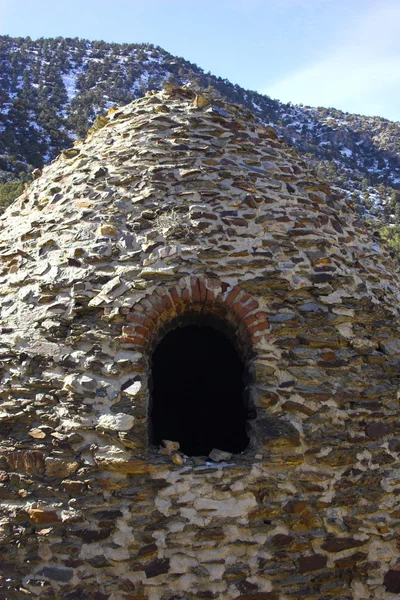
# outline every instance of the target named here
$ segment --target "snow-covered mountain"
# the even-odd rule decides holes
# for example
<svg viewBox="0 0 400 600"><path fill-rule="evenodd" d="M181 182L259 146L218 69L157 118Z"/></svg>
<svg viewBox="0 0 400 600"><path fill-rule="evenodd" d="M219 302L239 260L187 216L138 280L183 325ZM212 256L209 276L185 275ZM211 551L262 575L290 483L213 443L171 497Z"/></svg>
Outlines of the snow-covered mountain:
<svg viewBox="0 0 400 600"><path fill-rule="evenodd" d="M150 89L160 89L163 82L167 80L205 90L209 88L230 102L241 104L252 110L263 123L273 125L282 136L311 161L319 175L339 188L354 201L362 214L377 218L388 225L400 224L400 124L385 119L350 114L331 108L316 108L284 103L214 76L182 58L173 56L161 48L148 44L110 44L105 42L66 38L45 39L15 38L0 36L0 180L4 182L18 178L27 179L32 170L51 160L63 149L70 146L76 138L84 136L96 117L115 105L123 105L140 96Z"/></svg>

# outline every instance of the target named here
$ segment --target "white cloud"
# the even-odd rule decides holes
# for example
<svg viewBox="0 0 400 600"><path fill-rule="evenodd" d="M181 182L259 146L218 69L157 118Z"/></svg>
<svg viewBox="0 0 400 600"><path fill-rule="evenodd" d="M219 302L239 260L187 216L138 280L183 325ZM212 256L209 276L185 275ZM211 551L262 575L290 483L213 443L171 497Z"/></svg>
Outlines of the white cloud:
<svg viewBox="0 0 400 600"><path fill-rule="evenodd" d="M306 65L276 82L263 91L267 94L286 101L300 102L315 106L334 106L348 111L382 115L391 108L385 109L392 96L394 103L400 94L400 49L399 45L400 33L400 5L392 1L371 7L358 18L356 22L347 25L343 22L336 38L335 46L326 51L322 58L310 65ZM395 118L394 113L387 118Z"/></svg>

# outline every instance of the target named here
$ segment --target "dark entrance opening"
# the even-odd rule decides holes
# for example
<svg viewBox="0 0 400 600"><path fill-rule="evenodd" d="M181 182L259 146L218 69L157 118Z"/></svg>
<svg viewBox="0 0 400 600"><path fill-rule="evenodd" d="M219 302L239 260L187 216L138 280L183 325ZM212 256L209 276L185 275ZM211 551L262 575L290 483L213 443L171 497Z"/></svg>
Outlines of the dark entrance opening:
<svg viewBox="0 0 400 600"><path fill-rule="evenodd" d="M152 370L152 410L151 415L153 436L152 443L159 445L162 439L178 441L183 452L190 456L206 456L214 448L238 454L247 447L249 440L246 433L247 412L244 401L244 365L233 345L227 337L212 326L188 325L173 330L166 334L153 353Z"/></svg>

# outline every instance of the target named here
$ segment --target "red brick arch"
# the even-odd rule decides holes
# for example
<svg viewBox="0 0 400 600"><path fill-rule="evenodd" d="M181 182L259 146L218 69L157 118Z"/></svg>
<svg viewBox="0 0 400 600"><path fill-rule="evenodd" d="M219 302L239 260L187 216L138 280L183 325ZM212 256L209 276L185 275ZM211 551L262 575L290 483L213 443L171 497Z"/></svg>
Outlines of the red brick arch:
<svg viewBox="0 0 400 600"><path fill-rule="evenodd" d="M232 287L228 284L215 278L209 278L192 276L180 279L178 283L170 287L162 285L155 289L151 295L146 296L132 307L126 318L128 325L123 326L119 342L144 348L149 348L156 332L170 321L187 312L203 312L217 316L226 320L232 325L246 345L256 347L268 334L267 314L260 308L258 302L238 285Z"/></svg>

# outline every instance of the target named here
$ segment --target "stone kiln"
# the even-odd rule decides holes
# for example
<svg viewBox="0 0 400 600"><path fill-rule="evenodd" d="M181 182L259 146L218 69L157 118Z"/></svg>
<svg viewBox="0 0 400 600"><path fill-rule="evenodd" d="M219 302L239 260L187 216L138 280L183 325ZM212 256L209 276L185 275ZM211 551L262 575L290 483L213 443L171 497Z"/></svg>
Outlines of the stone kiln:
<svg viewBox="0 0 400 600"><path fill-rule="evenodd" d="M399 278L393 262L346 202L315 179L299 156L240 107L209 103L205 98L171 86L100 118L86 140L60 155L5 214L0 223L1 390L0 397L1 598L121 600L224 599L261 600L395 599L400 591L399 360ZM159 442L165 437L180 442L187 456L168 441L160 451ZM212 459L200 456L216 446L234 455L212 452Z"/></svg>

